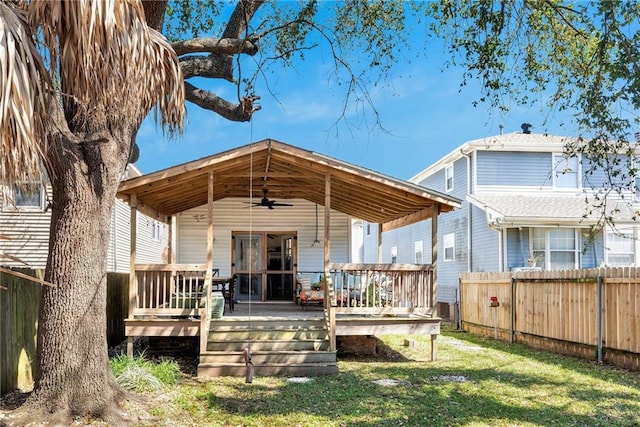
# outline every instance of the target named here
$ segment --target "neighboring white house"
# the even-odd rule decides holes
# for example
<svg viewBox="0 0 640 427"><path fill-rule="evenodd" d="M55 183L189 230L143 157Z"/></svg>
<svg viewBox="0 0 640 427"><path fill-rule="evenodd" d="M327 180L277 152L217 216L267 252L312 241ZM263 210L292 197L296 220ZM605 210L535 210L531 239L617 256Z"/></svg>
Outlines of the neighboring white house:
<svg viewBox="0 0 640 427"><path fill-rule="evenodd" d="M0 234L10 239L0 239L0 253L22 260L26 265L12 258L4 257L0 258L0 265L11 267L26 267L36 269L44 269L47 261L51 212L48 207L52 199L51 186L41 183L35 185L5 188L6 199L0 198ZM130 237L129 232L130 210L127 204L117 199L111 222L111 235L107 260L107 272L129 272ZM137 255L140 262L163 262L163 252L167 246L168 228L165 224L143 215L138 215ZM130 163L122 179L141 175L140 171Z"/></svg>
<svg viewBox="0 0 640 427"><path fill-rule="evenodd" d="M598 266L640 265L639 229L633 217L640 207L637 201L635 185L626 183L629 189L620 194L613 192L606 196L607 213L615 217L616 231L609 228L591 234L591 228L602 219L600 210L592 208L597 204L594 195L604 196L603 189L612 186L604 172L580 157L568 158L562 154L566 143L577 139L573 138L530 133L523 124L523 132L511 133L470 141L460 146L415 176L410 181L464 200L461 208L439 216L438 229L438 302L455 303L459 272L502 271L531 268L549 270L589 268ZM431 219L382 234L382 262L431 263ZM377 224L364 223L364 262L374 262L377 258L378 235Z"/></svg>

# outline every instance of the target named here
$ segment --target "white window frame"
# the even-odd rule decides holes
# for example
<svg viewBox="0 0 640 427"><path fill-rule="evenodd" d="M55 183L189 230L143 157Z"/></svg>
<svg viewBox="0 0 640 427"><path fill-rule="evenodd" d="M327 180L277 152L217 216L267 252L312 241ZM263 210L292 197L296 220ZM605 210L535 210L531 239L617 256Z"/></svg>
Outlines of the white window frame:
<svg viewBox="0 0 640 427"><path fill-rule="evenodd" d="M423 242L424 241L420 240L414 242L414 260L415 264L423 264L424 262L424 257Z"/></svg>
<svg viewBox="0 0 640 427"><path fill-rule="evenodd" d="M443 235L443 255L444 261L455 261L455 233L448 233Z"/></svg>
<svg viewBox="0 0 640 427"><path fill-rule="evenodd" d="M633 266L638 265L637 261L640 245L638 237L638 229L635 227L621 227L614 229L608 227L605 233L605 264L612 267L627 266ZM617 256L626 256L630 257L631 263L620 263L611 259ZM627 247L620 247L623 245Z"/></svg>
<svg viewBox="0 0 640 427"><path fill-rule="evenodd" d="M156 242L160 242L161 240L161 224L158 220L153 220L152 225L152 240Z"/></svg>
<svg viewBox="0 0 640 427"><path fill-rule="evenodd" d="M450 164L445 167L445 192L449 192L453 191L454 187L454 164Z"/></svg>
<svg viewBox="0 0 640 427"><path fill-rule="evenodd" d="M42 183L20 183L14 185L12 191L12 199L13 207L20 210L42 210L44 206L45 196L45 189ZM21 186L26 186L31 187L38 188L38 200L37 204L22 204L18 194L21 190Z"/></svg>
<svg viewBox="0 0 640 427"><path fill-rule="evenodd" d="M581 159L579 155L569 157L564 154L558 153L554 153L552 156L552 167L553 187L559 189L581 189L581 177L582 173L581 168Z"/></svg>
<svg viewBox="0 0 640 427"><path fill-rule="evenodd" d="M391 260L391 264L393 264L397 263L397 246L392 246L390 250Z"/></svg>
<svg viewBox="0 0 640 427"><path fill-rule="evenodd" d="M540 267L544 270L554 270L559 269L552 265L557 263L552 261L554 254L563 253L573 253L574 257L574 265L569 269L579 269L581 264L580 253L581 255L581 248L580 229L576 228L554 228L534 227L529 229L529 253L541 257L541 259L536 265ZM551 236L552 232L571 230L573 234L573 248L569 249L552 247L554 240ZM535 236L536 233L542 233L542 235Z"/></svg>

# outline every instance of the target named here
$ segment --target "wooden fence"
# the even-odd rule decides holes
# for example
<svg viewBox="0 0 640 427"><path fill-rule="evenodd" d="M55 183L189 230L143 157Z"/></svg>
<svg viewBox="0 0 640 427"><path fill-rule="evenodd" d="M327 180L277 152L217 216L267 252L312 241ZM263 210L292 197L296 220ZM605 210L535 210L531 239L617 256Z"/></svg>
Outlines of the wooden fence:
<svg viewBox="0 0 640 427"><path fill-rule="evenodd" d="M604 361L633 370L640 370L640 268L608 268L546 272L484 273L463 273L460 278L460 313L463 330L493 336L499 339L523 342L531 346L561 353Z"/></svg>
<svg viewBox="0 0 640 427"><path fill-rule="evenodd" d="M36 339L39 304L42 289L41 285L0 272L0 395L16 389L24 389L31 386L33 379L33 369L36 356ZM107 273L107 339L110 346L118 344L124 340L124 320L127 316L128 300L128 274L114 273ZM19 269L13 269L22 273L35 277L43 278L43 270Z"/></svg>

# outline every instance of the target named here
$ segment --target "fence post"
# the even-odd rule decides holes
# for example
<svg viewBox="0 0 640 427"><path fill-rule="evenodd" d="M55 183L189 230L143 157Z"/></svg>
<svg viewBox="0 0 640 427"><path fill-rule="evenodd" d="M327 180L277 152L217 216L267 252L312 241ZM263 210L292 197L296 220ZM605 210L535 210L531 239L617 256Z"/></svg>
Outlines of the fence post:
<svg viewBox="0 0 640 427"><path fill-rule="evenodd" d="M597 363L603 363L603 303L603 278L601 274L598 274L597 279L598 309L597 322Z"/></svg>
<svg viewBox="0 0 640 427"><path fill-rule="evenodd" d="M512 276L510 286L510 343L514 343L515 341L515 290L516 278Z"/></svg>
<svg viewBox="0 0 640 427"><path fill-rule="evenodd" d="M462 305L462 293L463 295L462 289L462 285L463 281L461 277L459 277L459 284L458 291L459 289L458 308L458 314L459 318L458 322L459 326L459 330L463 330Z"/></svg>

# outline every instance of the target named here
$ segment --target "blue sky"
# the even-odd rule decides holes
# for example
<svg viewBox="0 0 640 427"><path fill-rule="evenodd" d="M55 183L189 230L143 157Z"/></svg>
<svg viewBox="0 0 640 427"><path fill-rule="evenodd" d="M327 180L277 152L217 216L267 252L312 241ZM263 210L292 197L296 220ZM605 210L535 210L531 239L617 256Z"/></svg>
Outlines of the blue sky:
<svg viewBox="0 0 640 427"><path fill-rule="evenodd" d="M261 110L255 113L251 123L231 122L189 103L187 121L183 137L171 141L158 129L150 116L143 124L137 138L141 153L136 165L144 174L197 159L252 142L270 138L327 155L401 179L410 178L466 141L499 134L503 124L505 133L519 131L522 122L532 123L534 133L571 134L559 124L564 117L546 118L538 106L529 108L513 107L510 113L503 115L486 105L473 106L473 101L480 97L478 84L471 83L460 89L462 70L453 68L442 70L444 58L439 55L412 57L412 63L399 63L393 70L388 84L371 88L371 94L387 132L372 127L372 113L351 106L348 113L350 127L343 121L334 126L339 117L344 96L343 87L328 79L329 63L320 51L305 53L306 61L295 69L268 74L268 84L263 80L258 80L255 91L260 97ZM216 82L216 92L229 100L235 100L236 88L232 84ZM415 38L425 38L416 30Z"/></svg>

